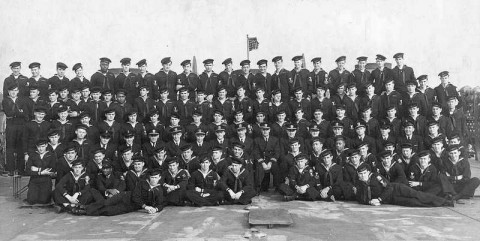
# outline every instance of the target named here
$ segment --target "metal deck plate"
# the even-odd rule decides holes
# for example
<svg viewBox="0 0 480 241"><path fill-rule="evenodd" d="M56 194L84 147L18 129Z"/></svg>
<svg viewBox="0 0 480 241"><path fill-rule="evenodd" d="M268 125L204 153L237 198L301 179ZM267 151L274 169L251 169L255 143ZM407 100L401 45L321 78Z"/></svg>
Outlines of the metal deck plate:
<svg viewBox="0 0 480 241"><path fill-rule="evenodd" d="M249 223L251 226L254 225L269 225L267 226L272 229L273 225L290 225L294 223L291 214L289 214L287 210L283 209L254 209L256 210L251 210L249 213Z"/></svg>

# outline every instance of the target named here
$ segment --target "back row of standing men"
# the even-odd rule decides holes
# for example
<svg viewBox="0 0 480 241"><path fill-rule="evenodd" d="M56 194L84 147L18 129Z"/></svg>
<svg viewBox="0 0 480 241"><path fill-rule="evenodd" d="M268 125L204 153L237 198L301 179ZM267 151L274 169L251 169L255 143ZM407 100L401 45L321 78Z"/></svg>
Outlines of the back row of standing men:
<svg viewBox="0 0 480 241"><path fill-rule="evenodd" d="M337 68L327 73L321 67L321 57L312 58L314 69L310 71L302 68L303 59L301 55L293 58L295 68L290 71L283 68L283 60L280 55L272 59L276 71L272 74L267 73L268 60L262 59L257 62L260 71L255 76L250 71L250 60L240 61L241 73L234 71L231 57L224 60L225 70L218 74L213 72L213 59L207 59L203 62L205 66L205 71L199 75L192 73L191 60L186 60L180 63L184 71L178 74L171 70L172 61L168 56L161 61L163 68L154 75L147 71L147 61L143 59L137 62L140 73L136 74L130 72L131 58L125 58L120 61L123 70L117 77L109 71L110 58L100 58L100 70L93 74L89 80L84 77L82 63L77 63L72 68L76 75L71 81L65 76L66 64L57 62L57 74L49 79L40 76L40 63L34 62L29 65L33 77L28 78L20 74L21 62L13 62L10 66L12 70L12 75L5 79L3 93L7 93L7 87L14 83L18 85L20 90L20 96L29 97L29 86L35 85L39 88L40 96L47 100L49 90L62 91L65 87L71 92L77 89L81 89L85 86L102 88L102 90L110 90L112 94L121 89L127 92L127 101L133 103L134 99L139 96L139 87L144 85L148 87L150 98L157 101L160 97L159 89L165 88L169 91L169 100L177 100L177 91L182 87L186 87L189 91L191 99L195 97L195 91L200 90L204 91L210 101L216 95L218 86L225 86L227 91L227 97L236 97L236 87L243 86L250 98L255 99L255 90L260 87L264 89L266 97L270 96L271 91L280 89L283 101L294 95L294 90L300 87L303 91L305 97L314 97L318 86L324 86L330 90L331 94L335 93L340 84L348 85L354 83L360 96L364 95L367 83L373 83L375 90L375 94L379 95L385 91L385 81L390 79L394 81L395 90L402 94L407 92L406 86L409 81L417 81L413 69L404 64L403 53L398 53L393 56L397 64L393 69L385 67L386 56L377 55L376 60L378 67L370 73L366 69L367 57L358 57L358 68L351 72L345 69L346 57L342 56L336 59ZM429 88L423 81L429 79L424 74L418 77L419 90L427 96L426 101L431 104L435 96L442 105L446 107L446 96L457 95L456 87L449 83L449 75L447 71L439 73L441 84L434 89Z"/></svg>

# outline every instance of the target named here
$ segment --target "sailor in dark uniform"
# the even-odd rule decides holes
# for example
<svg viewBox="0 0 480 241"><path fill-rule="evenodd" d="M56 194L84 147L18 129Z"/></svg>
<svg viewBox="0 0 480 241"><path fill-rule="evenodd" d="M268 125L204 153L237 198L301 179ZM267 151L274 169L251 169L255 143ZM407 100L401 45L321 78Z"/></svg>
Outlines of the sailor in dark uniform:
<svg viewBox="0 0 480 241"><path fill-rule="evenodd" d="M292 61L294 61L294 67L295 68L290 71L292 80L290 82L290 90L296 91L298 89L296 88L301 88L306 98L310 100L312 94L312 82L313 82L311 77L310 72L302 67L303 56L296 56L292 58Z"/></svg>
<svg viewBox="0 0 480 241"><path fill-rule="evenodd" d="M375 94L379 96L380 96L383 91L385 91L385 80L388 79L393 79L392 74L393 74L391 69L387 67L385 67L385 63L386 57L382 55L378 54L377 56L376 54L376 62L378 66L375 70L373 70L370 76L370 82L372 82L375 88Z"/></svg>
<svg viewBox="0 0 480 241"><path fill-rule="evenodd" d="M309 201L313 201L317 199L320 195L316 188L316 181L314 172L313 168L307 165L308 160L308 156L303 154L295 156L295 165L290 168L288 174L286 178L285 183L280 184L279 189L280 193L284 195L285 201L291 201L296 199L300 199Z"/></svg>
<svg viewBox="0 0 480 241"><path fill-rule="evenodd" d="M328 87L330 90L330 95L337 93L337 89L338 89L340 84L342 84L346 86L350 81L351 77L352 77L350 72L349 71L345 69L346 58L345 56L341 56L336 59L337 68L329 72L328 77L328 81L329 85Z"/></svg>
<svg viewBox="0 0 480 241"><path fill-rule="evenodd" d="M179 206L184 206L186 191L187 186L190 175L187 170L179 168L178 158L174 157L168 160L168 170L164 171L162 178L162 185L164 189L165 195L165 200L168 205Z"/></svg>
<svg viewBox="0 0 480 241"><path fill-rule="evenodd" d="M13 73L4 80L3 91L4 95L8 92L8 88L13 85L14 85L18 86L19 90L19 92L18 96L21 97L28 97L28 78L20 73L21 69L21 62L13 62L9 65Z"/></svg>
<svg viewBox="0 0 480 241"><path fill-rule="evenodd" d="M67 65L61 62L59 62L56 64L57 74L52 77L49 80L48 78L49 87L50 89L57 90L57 91L62 88L65 87L69 88L70 81L65 75L65 69L69 68L68 67Z"/></svg>
<svg viewBox="0 0 480 241"><path fill-rule="evenodd" d="M212 102L213 98L217 93L217 88L220 84L220 81L218 76L219 75L214 72L213 71L213 64L214 60L212 59L207 59L203 61L203 63L205 67L205 71L199 76L200 80L199 90L205 91L204 92L207 97L207 101Z"/></svg>
<svg viewBox="0 0 480 241"><path fill-rule="evenodd" d="M228 168L224 175L221 177L220 186L221 190L224 192L225 204L241 204L246 205L251 203L253 198L256 194L254 188L253 177L243 166L243 160L239 158L232 158L232 164Z"/></svg>
<svg viewBox="0 0 480 241"><path fill-rule="evenodd" d="M40 63L36 62L34 62L29 65L32 75L33 76L29 78L27 85L30 86L35 86L38 88L39 92L39 96L44 100L48 99L48 91L49 87L50 87L47 79L40 75Z"/></svg>
<svg viewBox="0 0 480 241"><path fill-rule="evenodd" d="M323 91L324 90L328 89L327 84L328 86L327 78L328 74L321 68L321 59L320 57L316 57L311 60L312 64L313 62L314 69L310 72L310 76L312 80L312 89L310 90L312 95L312 99L316 97L318 98L317 95L317 88L322 87Z"/></svg>
<svg viewBox="0 0 480 241"><path fill-rule="evenodd" d="M25 124L28 119L27 112L27 106L24 98L19 96L19 86L13 83L6 88L8 91L8 96L5 96L2 102L3 109L6 117L5 139L6 145L6 171L8 171L11 176L14 174L15 169L20 170L23 168L22 166L24 154L22 146L23 140L22 140Z"/></svg>
<svg viewBox="0 0 480 241"><path fill-rule="evenodd" d="M384 203L403 206L424 207L453 206L453 202L444 198L438 197L432 194L414 190L414 189L404 184L394 183L389 182L379 174L373 173L365 166L357 170L359 178L359 182L356 186L356 195L358 202L375 206L378 206Z"/></svg>
<svg viewBox="0 0 480 241"><path fill-rule="evenodd" d="M366 85L369 81L371 79L370 75L371 75L369 71L366 68L367 61L367 57L363 56L357 58L358 62L358 68L353 71L352 72L352 78L350 82L355 84L358 91L358 95L359 95L363 97L365 94Z"/></svg>
<svg viewBox="0 0 480 241"><path fill-rule="evenodd" d="M184 87L188 89L190 100L195 101L196 99L196 92L199 87L199 84L200 80L198 75L197 74L192 72L192 65L190 60L185 60L181 62L181 66L182 66L184 71L182 73L178 74L178 79L177 88L179 88Z"/></svg>
<svg viewBox="0 0 480 241"><path fill-rule="evenodd" d="M392 69L392 76L395 83L395 90L397 90L400 94L404 95L406 92L406 85L407 81L416 81L416 76L415 78L414 70L410 67L404 64L404 54L402 53L396 53L393 57L395 60L397 65Z"/></svg>
<svg viewBox="0 0 480 241"><path fill-rule="evenodd" d="M200 162L200 168L192 173L190 178L188 182L186 194L187 198L196 206L200 207L205 206L214 206L219 204L223 199L223 193L219 190L220 180L220 176L214 171L210 169L211 162L209 158L202 158Z"/></svg>
<svg viewBox="0 0 480 241"><path fill-rule="evenodd" d="M109 71L109 65L111 62L110 58L103 57L101 58L100 59L100 70L93 74L91 78L91 83L92 87L98 87L102 89L100 90L104 90L108 89L114 91L115 91L115 87L114 84L115 78L114 74Z"/></svg>
<svg viewBox="0 0 480 241"><path fill-rule="evenodd" d="M443 159L443 168L440 172L441 179L442 183L442 188L445 194L450 194L454 200L465 199L471 198L474 194L476 189L480 184L479 178L471 176L471 170L469 161L467 159L461 158L460 153L460 145L452 145L447 149L448 153L448 158Z"/></svg>
<svg viewBox="0 0 480 241"><path fill-rule="evenodd" d="M272 84L271 88L273 92L274 91L278 90L281 94L282 99L282 102L285 102L289 100L290 92L290 83L292 80L290 72L283 68L283 60L282 56L277 56L272 59L272 63L273 62L275 67L275 71L272 75Z"/></svg>

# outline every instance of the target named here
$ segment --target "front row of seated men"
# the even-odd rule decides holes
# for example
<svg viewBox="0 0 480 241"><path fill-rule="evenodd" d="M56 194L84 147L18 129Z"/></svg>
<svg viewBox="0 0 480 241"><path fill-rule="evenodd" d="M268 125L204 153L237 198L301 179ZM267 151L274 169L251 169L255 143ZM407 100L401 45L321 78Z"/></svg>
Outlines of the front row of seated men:
<svg viewBox="0 0 480 241"><path fill-rule="evenodd" d="M469 161L460 158L460 146L454 145L447 148L449 158L439 165L441 170L437 170L436 166L430 164L432 152L428 151L422 151L417 155L418 161L410 165L407 172L411 175L407 177L402 165L397 161L392 162L393 156L391 151L384 151L379 155L382 161L375 163L369 163L365 161L360 161L360 154L358 150L351 150L348 155L350 161L343 167L333 162L333 154L331 150L324 150L320 155L321 161L313 167L308 166L308 157L304 155L295 156L295 166L291 168L285 182L279 186L279 191L283 194L286 201L298 199L307 200L355 200L364 204L379 205L383 203L406 206L453 206L455 201L472 197L480 183L479 179L471 176Z"/></svg>
<svg viewBox="0 0 480 241"><path fill-rule="evenodd" d="M149 213L159 212L166 206L182 206L189 204L196 206L211 206L223 204L249 204L258 193L255 182L262 182L264 177L257 177L255 170L263 163L253 163L236 155L221 159L205 157L189 163L185 166L184 160L176 157L165 159L157 167L147 168L143 156L133 156L128 169L114 169L115 165L106 157L94 166L99 169L92 172L93 167L74 155L64 155L71 169L57 183L52 195L58 211L67 211L75 214L98 215L116 215L142 209ZM472 177L468 160L460 158L460 146L451 144L439 159L434 151L422 151L416 155L416 159L394 158L395 154L389 150L384 151L379 154L380 161L362 156L361 144L358 149L347 150L345 164L334 160L335 151L328 149L322 151L316 161L308 155L299 153L286 163L280 163L282 175L280 183L276 187L277 191L284 195L286 202L297 199L306 200L334 200L358 201L363 204L378 205L384 203L407 206L451 206L460 199L472 197L480 182L478 178ZM26 165L31 177L27 199L30 203L48 203L51 199L51 180L62 167L56 164L51 153L46 150L47 142L41 140L36 143L37 151ZM296 143L293 139L292 146Z"/></svg>
<svg viewBox="0 0 480 241"><path fill-rule="evenodd" d="M179 169L178 159L174 158L168 160L168 170L163 172L159 169L153 169L146 171L145 175L138 176L139 180L132 191L125 191L125 187L122 183L121 177L116 177L112 170L112 166L108 161L104 161L101 174L97 182L97 189L88 186L89 177L85 174L82 161L76 160L72 166L72 175L67 175L58 183L54 193L54 200L59 206L59 210L66 210L75 214L98 215L111 216L143 209L149 213L155 213L161 211L166 205L179 206L184 206L187 199L195 206L212 206L222 204L249 204L256 193L253 187L253 181L249 172L243 166L243 160L236 158L232 158L232 163L222 177L211 169L211 161L206 157L199 162L200 168L191 175L185 169ZM137 157L135 162L143 162L143 157ZM73 180L77 180L77 184L72 184Z"/></svg>

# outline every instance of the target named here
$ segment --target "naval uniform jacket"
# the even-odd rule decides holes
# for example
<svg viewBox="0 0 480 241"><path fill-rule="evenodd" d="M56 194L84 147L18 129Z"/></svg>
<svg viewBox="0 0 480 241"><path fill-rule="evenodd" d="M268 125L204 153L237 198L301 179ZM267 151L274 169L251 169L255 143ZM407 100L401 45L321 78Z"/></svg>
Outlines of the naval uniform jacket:
<svg viewBox="0 0 480 241"><path fill-rule="evenodd" d="M323 163L319 162L316 163L315 169L318 174L318 178L319 184L321 188L331 187L340 183L343 182L343 170L341 166L334 163L333 162L327 170L327 168Z"/></svg>
<svg viewBox="0 0 480 241"><path fill-rule="evenodd" d="M115 84L114 86L115 81L115 77L113 73L107 70L106 74L101 72L102 71L98 71L92 75L91 80L91 87L99 87L103 90L111 90L114 94L115 92Z"/></svg>
<svg viewBox="0 0 480 241"><path fill-rule="evenodd" d="M294 95L293 91L300 86L304 94L304 98L311 95L313 90L316 91L316 90L312 89L312 79L310 73L307 69L299 69L301 70L292 69L290 72L291 77L290 86L291 94Z"/></svg>
<svg viewBox="0 0 480 241"><path fill-rule="evenodd" d="M144 167L144 169L139 173L137 173L133 170L129 170L126 174L124 178L125 180L125 187L126 191L133 191L139 182L143 181L147 179L147 177L146 173L148 169Z"/></svg>
<svg viewBox="0 0 480 241"><path fill-rule="evenodd" d="M16 77L12 74L11 75L7 77L4 81L3 90L4 96L8 96L8 87L13 85L17 85L19 89L18 97L28 97L29 95L29 84L27 84L28 80L29 79L25 76L21 74L20 75Z"/></svg>
<svg viewBox="0 0 480 241"><path fill-rule="evenodd" d="M419 164L417 162L417 164L410 166L410 167L407 173L407 177L409 181L413 181L420 182L420 186L413 187L415 190L420 191L427 192L427 191L435 186L439 186L440 185L440 181L438 176L438 172L437 168L433 165L429 165L422 171Z"/></svg>
<svg viewBox="0 0 480 241"><path fill-rule="evenodd" d="M416 80L413 69L412 68L407 66L408 65L403 65L403 66L400 70L399 66L395 66L392 70L392 75L394 82L395 86L395 90L396 90L403 94L406 92L406 83L409 81L416 81Z"/></svg>
<svg viewBox="0 0 480 241"><path fill-rule="evenodd" d="M63 177L55 187L56 191L63 195L63 196L67 195L67 194L71 196L78 192L80 192L82 196L83 195L90 191L90 184L86 179L87 175L84 171L80 176L76 177L74 176L73 172L69 172Z"/></svg>
<svg viewBox="0 0 480 241"><path fill-rule="evenodd" d="M108 188L109 189L115 189L119 191L120 192L125 191L126 188L125 181L121 179L119 175L112 172L109 176L105 176L103 173L99 174L96 180L96 185L97 189L102 195L107 196L108 196L106 192Z"/></svg>
<svg viewBox="0 0 480 241"><path fill-rule="evenodd" d="M5 112L6 118L6 122L7 126L14 125L24 125L27 120L28 120L28 108L26 104L26 100L22 97L18 97L14 100L8 96L4 98L2 102L3 110Z"/></svg>
<svg viewBox="0 0 480 241"><path fill-rule="evenodd" d="M392 160L392 162L390 166L389 167L385 167L381 161L377 163L376 169L377 173L378 173L384 177L390 182L408 184L404 169L403 169L402 165Z"/></svg>
<svg viewBox="0 0 480 241"><path fill-rule="evenodd" d="M187 189L189 190L193 190L197 187L201 188L202 189L202 193L212 193L216 191L217 190L220 183L220 177L215 171L209 170L205 176L200 170L195 170L192 174L188 182Z"/></svg>
<svg viewBox="0 0 480 241"><path fill-rule="evenodd" d="M209 76L206 71L199 75L200 82L199 85L199 90L200 90L204 91L205 95L212 95L216 96L217 94L218 86L221 84L219 78L218 74L217 74L212 71Z"/></svg>
<svg viewBox="0 0 480 241"><path fill-rule="evenodd" d="M131 195L131 201L133 202L133 206L138 209L142 209L146 206L156 207L157 211L161 211L165 205L165 201L164 192L162 187L159 182L159 184L155 186L150 186L149 182L143 179L134 189Z"/></svg>
<svg viewBox="0 0 480 241"><path fill-rule="evenodd" d="M291 92L290 87L290 82L292 82L292 80L291 73L285 69L282 68L279 72L275 71L272 75L272 83L271 90L281 90L282 100L286 100L289 99L290 93Z"/></svg>
<svg viewBox="0 0 480 241"><path fill-rule="evenodd" d="M393 73L391 69L386 67L384 67L381 71L378 67L374 70L373 70L370 76L370 80L373 84L375 88L375 94L380 95L384 90L385 92L385 80L393 78Z"/></svg>
<svg viewBox="0 0 480 241"><path fill-rule="evenodd" d="M163 68L160 71L155 74L155 78L157 85L148 86L150 87L150 94L155 100L159 98L159 89L166 88L167 88L169 92L169 97L167 98L175 100L177 99L177 95L176 86L178 84L178 80L177 73L171 70L167 72L165 72Z"/></svg>
<svg viewBox="0 0 480 241"><path fill-rule="evenodd" d="M49 83L50 89L59 90L63 88L63 87L67 87L68 90L70 86L70 79L64 76L61 80L59 76L55 74L54 76L49 79L48 80L47 82Z"/></svg>
<svg viewBox="0 0 480 241"><path fill-rule="evenodd" d="M225 191L229 189L236 193L242 191L246 192L253 191L253 176L249 174L247 170L243 168L242 167L238 174L235 174L229 167L225 172L223 176L221 178L220 184L220 188Z"/></svg>
<svg viewBox="0 0 480 241"><path fill-rule="evenodd" d="M189 93L189 97L191 100L195 100L195 97L197 89L198 89L200 80L198 75L194 73L189 73L188 75L184 72L181 73L177 75L178 79L181 84L182 85L188 89Z"/></svg>
<svg viewBox="0 0 480 241"><path fill-rule="evenodd" d="M37 152L32 153L29 157L26 166L26 172L30 177L30 182L35 183L42 183L51 181L51 176L47 175L41 175L40 172L48 168L53 169L49 172L56 172L56 165L57 159L55 153L48 151L42 156ZM30 167L35 167L41 169L38 171L32 171ZM51 183L48 185L51 186Z"/></svg>

